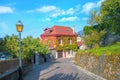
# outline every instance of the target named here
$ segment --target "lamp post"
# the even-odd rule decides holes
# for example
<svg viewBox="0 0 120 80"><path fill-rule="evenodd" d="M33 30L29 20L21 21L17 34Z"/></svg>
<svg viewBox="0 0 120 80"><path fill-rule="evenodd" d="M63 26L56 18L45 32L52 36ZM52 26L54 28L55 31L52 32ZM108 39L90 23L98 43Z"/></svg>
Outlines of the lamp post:
<svg viewBox="0 0 120 80"><path fill-rule="evenodd" d="M19 49L20 47L19 52L19 80L23 80L22 71L22 57L21 44L21 33L23 29L23 25L21 21L19 20L17 24L16 25L17 32L19 33Z"/></svg>

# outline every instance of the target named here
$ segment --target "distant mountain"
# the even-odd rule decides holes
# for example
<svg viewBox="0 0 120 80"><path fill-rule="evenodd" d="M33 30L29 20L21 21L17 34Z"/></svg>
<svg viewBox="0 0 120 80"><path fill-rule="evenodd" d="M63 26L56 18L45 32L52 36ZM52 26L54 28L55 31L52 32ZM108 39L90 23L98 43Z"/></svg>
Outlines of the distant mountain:
<svg viewBox="0 0 120 80"><path fill-rule="evenodd" d="M84 32L85 31L81 30L77 32L78 36L82 37L84 33Z"/></svg>

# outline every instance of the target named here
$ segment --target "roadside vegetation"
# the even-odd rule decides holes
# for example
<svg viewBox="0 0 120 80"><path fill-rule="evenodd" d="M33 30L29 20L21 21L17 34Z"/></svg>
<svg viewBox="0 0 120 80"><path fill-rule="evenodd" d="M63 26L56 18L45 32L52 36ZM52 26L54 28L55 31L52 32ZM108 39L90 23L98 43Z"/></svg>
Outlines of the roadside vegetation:
<svg viewBox="0 0 120 80"><path fill-rule="evenodd" d="M32 36L28 36L25 38L23 38L21 43L22 45L22 58L27 60L30 61L36 53L37 54L45 55L49 53L49 50L45 47L46 46L41 43L39 38L33 38ZM5 52L9 53L9 55L13 56L10 58L15 58L19 57L19 47L18 43L19 41L18 36L13 34L12 36L6 35L5 37L0 39L0 44L1 42L0 48L0 52Z"/></svg>
<svg viewBox="0 0 120 80"><path fill-rule="evenodd" d="M75 57L76 63L81 67L85 69L90 71L91 72L104 78L107 80L120 80L120 75L119 77L120 70L119 72L120 67L119 62L120 64L120 0L104 0L104 1L101 6L99 12L95 10L94 10L90 12L90 16L87 22L90 24L84 27L84 32L83 39L85 46L86 44L86 49L84 50L78 50L78 51Z"/></svg>
<svg viewBox="0 0 120 80"><path fill-rule="evenodd" d="M82 54L85 53L95 55L100 56L104 54L105 55L120 55L120 42L119 42L115 43L115 44L104 47L96 48L85 50L78 50L78 54Z"/></svg>
<svg viewBox="0 0 120 80"><path fill-rule="evenodd" d="M78 53L89 53L98 55L105 54L120 54L119 49L120 51L120 0L105 0L102 4L100 8L100 11L93 10L90 12L90 16L88 20L87 19L88 25L84 27L84 32L83 39L84 43L87 47L87 50L79 50Z"/></svg>

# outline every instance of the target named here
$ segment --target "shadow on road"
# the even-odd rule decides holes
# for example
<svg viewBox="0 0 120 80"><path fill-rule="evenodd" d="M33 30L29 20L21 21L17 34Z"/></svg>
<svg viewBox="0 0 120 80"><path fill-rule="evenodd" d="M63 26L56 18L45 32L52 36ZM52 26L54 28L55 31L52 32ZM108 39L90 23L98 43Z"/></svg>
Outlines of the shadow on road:
<svg viewBox="0 0 120 80"><path fill-rule="evenodd" d="M61 63L58 61L52 61L54 62L49 62L38 65L35 64L32 69L28 74L27 73L25 77L24 75L24 80L39 80L40 75L43 75L50 72L55 70L59 68L60 67L57 67L53 70L47 72L43 74L41 74L41 71L47 69L51 66L56 63Z"/></svg>
<svg viewBox="0 0 120 80"><path fill-rule="evenodd" d="M43 80L80 80L80 79L77 73L76 74L70 73L72 74L68 74L58 73L60 74L55 74L55 75L50 77L47 79L40 79Z"/></svg>
<svg viewBox="0 0 120 80"><path fill-rule="evenodd" d="M60 68L61 67L56 67L55 69L51 69L51 70L40 75L41 76L46 74L50 74L49 73L56 70Z"/></svg>

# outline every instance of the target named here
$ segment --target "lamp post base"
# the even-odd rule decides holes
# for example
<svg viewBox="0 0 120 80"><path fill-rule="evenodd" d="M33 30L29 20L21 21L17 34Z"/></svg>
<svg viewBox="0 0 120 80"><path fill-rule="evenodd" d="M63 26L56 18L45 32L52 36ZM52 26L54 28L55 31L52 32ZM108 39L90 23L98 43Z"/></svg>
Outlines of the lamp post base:
<svg viewBox="0 0 120 80"><path fill-rule="evenodd" d="M19 80L23 80L22 68L20 66L19 69Z"/></svg>

